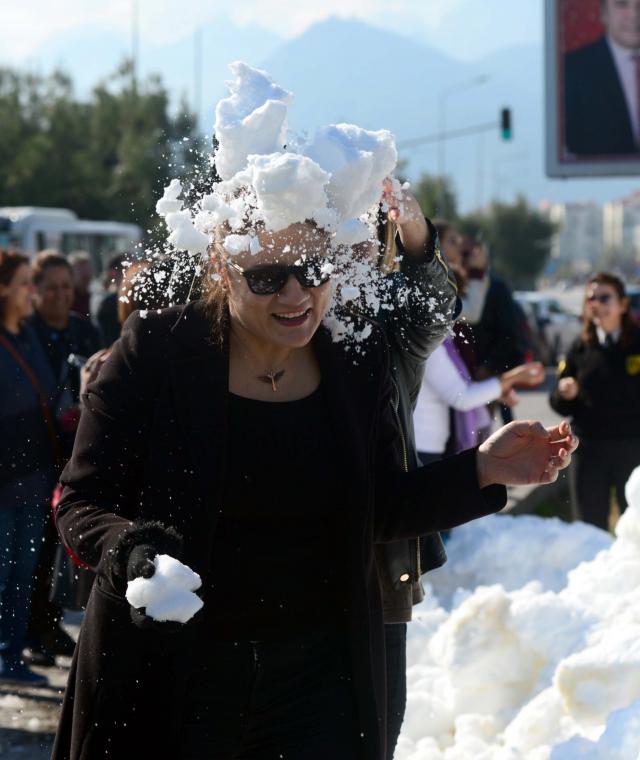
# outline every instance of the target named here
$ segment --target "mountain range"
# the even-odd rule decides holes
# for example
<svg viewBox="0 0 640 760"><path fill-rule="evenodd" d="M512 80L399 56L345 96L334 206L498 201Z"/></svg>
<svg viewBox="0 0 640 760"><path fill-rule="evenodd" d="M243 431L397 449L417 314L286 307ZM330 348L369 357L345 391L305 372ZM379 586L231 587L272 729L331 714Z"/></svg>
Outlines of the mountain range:
<svg viewBox="0 0 640 760"><path fill-rule="evenodd" d="M355 20L332 18L313 25L297 37L284 40L266 29L253 25L238 27L222 16L201 27L197 38L191 37L160 46L146 39L140 46L138 66L140 74L160 73L177 107L182 98L198 111L202 130L211 133L215 101L225 94L224 80L228 78L227 63L238 58L266 70L296 97L290 111L290 127L297 131L312 131L315 127L347 120L371 129L388 128L396 135L409 178L416 179L423 170L435 174L443 168L453 179L462 212L477 208L496 198L507 201L523 192L533 204L545 198L553 201L612 200L637 189L638 183L628 179L551 180L544 175L545 110L544 99L544 51L542 45L523 45L507 48L473 62L457 60L420 41ZM44 73L58 65L73 77L79 95L86 94L98 80L109 75L130 51L130 41L116 33L86 26L58 36L39 48L25 65ZM496 124L487 131L447 140L444 147L435 142L404 148L403 142L414 138L439 134L444 117L446 131ZM505 143L498 132L499 112L504 106L512 109L513 139Z"/></svg>

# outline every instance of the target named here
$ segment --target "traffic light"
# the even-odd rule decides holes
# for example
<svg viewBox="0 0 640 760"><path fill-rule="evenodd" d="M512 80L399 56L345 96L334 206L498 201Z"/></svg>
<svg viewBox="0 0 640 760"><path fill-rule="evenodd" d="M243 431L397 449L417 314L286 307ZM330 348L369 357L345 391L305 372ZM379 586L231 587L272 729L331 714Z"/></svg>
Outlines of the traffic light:
<svg viewBox="0 0 640 760"><path fill-rule="evenodd" d="M510 140L512 138L511 115L511 110L508 108L502 108L501 111L501 116L500 123L502 139L506 141Z"/></svg>

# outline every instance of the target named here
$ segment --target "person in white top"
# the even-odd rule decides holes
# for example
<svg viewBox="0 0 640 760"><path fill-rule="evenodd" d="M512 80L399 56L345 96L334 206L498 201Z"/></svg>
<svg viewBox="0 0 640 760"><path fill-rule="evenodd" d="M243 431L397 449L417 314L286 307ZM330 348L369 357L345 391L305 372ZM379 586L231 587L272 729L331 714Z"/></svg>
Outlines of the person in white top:
<svg viewBox="0 0 640 760"><path fill-rule="evenodd" d="M469 448L480 443L479 432L491 422L485 404L499 399L504 403L514 404L518 402L513 389L515 385L530 386L539 385L544 379L544 368L538 361L521 365L502 374L479 382L472 381L452 340L448 339L434 351L425 364L425 372L414 416L414 425L417 450L422 461L426 464L443 456L450 434L450 408L467 414L466 418L460 418L456 421L464 430L456 430L458 441L457 449Z"/></svg>

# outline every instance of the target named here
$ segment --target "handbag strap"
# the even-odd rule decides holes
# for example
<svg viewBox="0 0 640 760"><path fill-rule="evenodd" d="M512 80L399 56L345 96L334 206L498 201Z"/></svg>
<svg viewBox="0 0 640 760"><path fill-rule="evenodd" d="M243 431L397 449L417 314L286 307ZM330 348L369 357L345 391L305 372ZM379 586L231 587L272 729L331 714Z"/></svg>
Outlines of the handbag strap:
<svg viewBox="0 0 640 760"><path fill-rule="evenodd" d="M36 376L30 366L8 339L4 335L0 334L0 343L12 357L27 377L36 393L49 437L56 467L60 467L64 462L61 448L56 429L54 418L48 403L46 394Z"/></svg>

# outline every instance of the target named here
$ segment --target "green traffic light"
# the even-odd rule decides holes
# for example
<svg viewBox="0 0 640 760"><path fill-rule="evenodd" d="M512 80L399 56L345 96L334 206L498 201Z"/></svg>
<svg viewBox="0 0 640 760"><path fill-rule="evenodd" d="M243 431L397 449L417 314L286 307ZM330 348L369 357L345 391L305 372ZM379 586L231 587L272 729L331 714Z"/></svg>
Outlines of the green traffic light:
<svg viewBox="0 0 640 760"><path fill-rule="evenodd" d="M501 109L500 120L502 139L506 141L510 140L512 138L511 117L511 110L508 108Z"/></svg>

